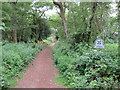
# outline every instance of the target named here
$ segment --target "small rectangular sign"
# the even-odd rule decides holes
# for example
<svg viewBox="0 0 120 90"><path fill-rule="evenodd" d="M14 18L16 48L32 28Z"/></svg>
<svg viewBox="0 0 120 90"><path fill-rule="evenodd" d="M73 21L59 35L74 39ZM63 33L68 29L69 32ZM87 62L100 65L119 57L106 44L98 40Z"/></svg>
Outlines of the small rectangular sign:
<svg viewBox="0 0 120 90"><path fill-rule="evenodd" d="M97 39L95 40L95 44L94 48L104 48L104 41L101 39Z"/></svg>

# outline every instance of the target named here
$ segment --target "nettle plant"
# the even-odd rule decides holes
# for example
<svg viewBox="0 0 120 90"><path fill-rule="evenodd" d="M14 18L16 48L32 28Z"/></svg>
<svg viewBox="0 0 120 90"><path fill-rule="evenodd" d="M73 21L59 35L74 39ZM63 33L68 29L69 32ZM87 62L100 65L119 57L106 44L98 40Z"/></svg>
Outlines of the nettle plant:
<svg viewBox="0 0 120 90"><path fill-rule="evenodd" d="M119 63L119 57L117 53L117 47L113 46L115 45L110 45L110 47L106 46L106 48L102 50L98 50L91 47L91 46L79 44L76 44L76 47L74 48L67 44L61 44L59 42L57 46L56 44L54 48L53 46L53 56L56 63L61 73L67 80L64 84L68 86L69 87L75 87L89 88L102 87L100 88L113 87L118 87L120 81L119 70L120 70ZM113 47L115 48L113 49L109 49ZM114 53L111 52L114 51ZM60 47L61 46L63 47Z"/></svg>
<svg viewBox="0 0 120 90"><path fill-rule="evenodd" d="M0 85L3 88L8 88L10 85L11 79L15 79L18 75L20 72L20 71L24 70L27 65L33 60L35 56L39 51L43 49L43 46L37 45L39 44L31 43L26 44L24 43L8 43L4 45L3 44L2 61L2 73Z"/></svg>

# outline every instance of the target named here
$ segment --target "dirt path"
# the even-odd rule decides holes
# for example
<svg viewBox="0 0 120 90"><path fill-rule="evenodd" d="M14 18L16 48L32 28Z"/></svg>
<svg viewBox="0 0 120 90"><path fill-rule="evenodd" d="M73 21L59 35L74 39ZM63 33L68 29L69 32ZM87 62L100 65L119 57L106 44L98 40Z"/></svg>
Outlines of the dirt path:
<svg viewBox="0 0 120 90"><path fill-rule="evenodd" d="M52 57L51 52L51 47L55 44L52 44L43 50L37 55L35 60L29 65L28 69L24 74L24 78L18 81L18 86L17 84L16 88L64 88L64 87L57 85L54 80L57 75L58 77L58 72L56 66L55 68L54 63L51 57Z"/></svg>

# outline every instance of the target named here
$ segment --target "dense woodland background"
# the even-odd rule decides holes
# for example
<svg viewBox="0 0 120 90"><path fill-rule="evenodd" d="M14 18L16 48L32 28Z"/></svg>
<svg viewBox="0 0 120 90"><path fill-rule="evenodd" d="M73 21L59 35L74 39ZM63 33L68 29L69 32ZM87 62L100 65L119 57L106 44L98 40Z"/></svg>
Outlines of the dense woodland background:
<svg viewBox="0 0 120 90"><path fill-rule="evenodd" d="M120 76L119 69L120 71L119 64L120 66L118 51L119 47L118 43L120 39L119 38L120 15L119 11L120 3L118 2L57 2L53 0L53 2L2 2L2 10L0 10L2 14L0 25L0 29L2 32L2 41L3 55L2 59L3 61L1 69L2 71L1 83L0 84L2 88L14 87L16 81L12 80L19 77L19 73L24 70L24 69L34 58L37 53L45 47L55 41L58 41L58 44L53 47L53 58L59 70L62 75L58 80L68 87L72 87L93 88L97 87L104 88L109 87L118 88L120 84ZM105 45L105 49L98 50L94 48L94 41L98 38L103 38ZM47 14L45 13L51 10L56 10L57 14ZM117 14L113 16L114 12ZM115 6L115 8L112 7Z"/></svg>
<svg viewBox="0 0 120 90"><path fill-rule="evenodd" d="M21 41L26 42L37 41L37 40L41 41L48 38L51 34L54 34L61 38L65 38L66 37L66 35L69 40L74 40L74 43L84 42L93 43L94 40L98 37L102 38L105 40L111 41L115 40L116 43L115 37L118 35L118 16L112 17L111 14L119 11L117 9L118 3L113 3L105 2L107 3L101 2L91 2L75 3L71 2L61 3L43 2L32 3L30 2L25 3L21 2L10 2L8 3L2 3L2 22L1 24L3 29L2 32L2 36L3 40L7 40L11 42L19 42ZM47 17L45 13L46 12L51 9L53 9L58 8L58 14L53 15ZM117 10L113 9L112 5L117 5L115 9ZM61 4L60 8L59 4Z"/></svg>

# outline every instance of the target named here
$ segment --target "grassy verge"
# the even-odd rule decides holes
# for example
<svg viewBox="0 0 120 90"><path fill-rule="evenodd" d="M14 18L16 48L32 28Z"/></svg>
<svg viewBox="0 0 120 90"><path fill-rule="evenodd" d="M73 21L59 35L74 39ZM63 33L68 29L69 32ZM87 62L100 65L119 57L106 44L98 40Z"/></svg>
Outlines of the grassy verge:
<svg viewBox="0 0 120 90"><path fill-rule="evenodd" d="M57 78L56 76L55 81L58 85L65 86L65 83L67 80L65 77L61 76L58 77Z"/></svg>

